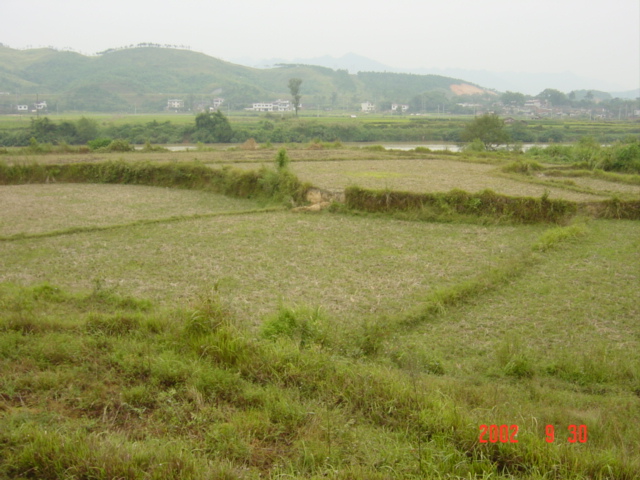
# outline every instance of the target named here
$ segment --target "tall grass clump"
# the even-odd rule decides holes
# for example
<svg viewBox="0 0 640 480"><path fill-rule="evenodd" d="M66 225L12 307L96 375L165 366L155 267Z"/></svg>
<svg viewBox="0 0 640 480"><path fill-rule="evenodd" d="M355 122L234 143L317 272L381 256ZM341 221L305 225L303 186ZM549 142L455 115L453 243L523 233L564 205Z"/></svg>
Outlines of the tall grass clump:
<svg viewBox="0 0 640 480"><path fill-rule="evenodd" d="M540 236L532 248L539 251L545 251L550 249L563 242L569 241L585 235L586 233L586 227L582 224L576 224L565 227L558 227L547 230Z"/></svg>
<svg viewBox="0 0 640 480"><path fill-rule="evenodd" d="M314 343L323 343L325 336L323 329L324 318L320 308L296 307L290 307L281 305L276 313L270 317L266 319L262 326L261 333L264 338L273 339L283 337L291 339L302 348Z"/></svg>
<svg viewBox="0 0 640 480"><path fill-rule="evenodd" d="M223 302L219 295L217 286L216 284L208 293L199 295L194 303L192 310L189 313L185 326L185 331L187 335L196 336L203 335L214 332L224 326L228 326L232 324L232 314L229 308Z"/></svg>
<svg viewBox="0 0 640 480"><path fill-rule="evenodd" d="M292 171L290 167L291 160L287 153L286 149L281 148L274 159L275 169L263 167L259 172L259 183L264 195L276 201L286 203L297 204L304 201L304 196L309 187L309 184L303 184Z"/></svg>
<svg viewBox="0 0 640 480"><path fill-rule="evenodd" d="M525 348L523 348L522 343L519 339L512 339L504 342L496 349L496 361L500 370L504 375L520 379L533 377L535 372L533 364L528 355Z"/></svg>

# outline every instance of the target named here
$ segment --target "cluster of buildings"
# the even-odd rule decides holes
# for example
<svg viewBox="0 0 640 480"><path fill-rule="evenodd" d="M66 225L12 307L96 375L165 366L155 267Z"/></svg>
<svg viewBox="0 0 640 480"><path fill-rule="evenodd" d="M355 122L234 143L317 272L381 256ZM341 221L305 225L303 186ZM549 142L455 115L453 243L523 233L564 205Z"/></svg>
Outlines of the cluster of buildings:
<svg viewBox="0 0 640 480"><path fill-rule="evenodd" d="M17 112L22 113L26 113L47 112L47 101L40 101L33 104L33 108L30 108L30 105L26 104L19 104L15 106Z"/></svg>
<svg viewBox="0 0 640 480"><path fill-rule="evenodd" d="M595 104L590 106L573 106L569 105L555 106L545 100L537 99L530 99L525 101L524 106L503 105L500 113L522 117L528 117L532 119L551 118L561 118L565 117L572 118L612 119L636 118L640 117L640 110L620 106L617 110Z"/></svg>
<svg viewBox="0 0 640 480"><path fill-rule="evenodd" d="M376 111L376 105L368 101L361 103L361 111L367 113L372 113ZM409 105L403 104L391 103L391 111L396 112L400 111L403 113L409 109Z"/></svg>
<svg viewBox="0 0 640 480"><path fill-rule="evenodd" d="M215 98L208 102L201 102L196 105L193 105L194 110L201 111L208 111L213 112L217 110L221 107L224 102L224 98ZM184 99L175 99L168 99L167 104L165 108L168 111L172 111L177 112L185 110L186 105Z"/></svg>
<svg viewBox="0 0 640 480"><path fill-rule="evenodd" d="M292 111L293 107L289 100L283 100L279 99L271 102L263 102L253 103L251 107L244 109L250 111L263 112L287 112Z"/></svg>
<svg viewBox="0 0 640 480"><path fill-rule="evenodd" d="M293 111L292 101L279 99L269 102L259 102L253 103L251 107L244 108L248 111L263 112L286 112ZM203 102L193 105L193 110L200 111L215 111L219 109L224 102L224 98L215 98L209 102ZM186 107L184 99L173 98L167 100L166 110L175 112L184 111Z"/></svg>

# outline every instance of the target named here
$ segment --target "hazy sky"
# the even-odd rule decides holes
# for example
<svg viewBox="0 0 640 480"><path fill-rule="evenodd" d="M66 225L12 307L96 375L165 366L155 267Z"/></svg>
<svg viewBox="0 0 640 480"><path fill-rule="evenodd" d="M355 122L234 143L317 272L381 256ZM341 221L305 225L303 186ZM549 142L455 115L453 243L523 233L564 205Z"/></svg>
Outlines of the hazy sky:
<svg viewBox="0 0 640 480"><path fill-rule="evenodd" d="M193 50L226 60L244 57L259 59L283 58L290 59L330 55L336 57L352 52L398 68L456 68L519 72L570 72L608 83L612 89L628 90L640 87L640 0L282 0L109 0L0 0L0 43L16 48L45 46L68 47L88 55L109 48L144 42L187 45Z"/></svg>

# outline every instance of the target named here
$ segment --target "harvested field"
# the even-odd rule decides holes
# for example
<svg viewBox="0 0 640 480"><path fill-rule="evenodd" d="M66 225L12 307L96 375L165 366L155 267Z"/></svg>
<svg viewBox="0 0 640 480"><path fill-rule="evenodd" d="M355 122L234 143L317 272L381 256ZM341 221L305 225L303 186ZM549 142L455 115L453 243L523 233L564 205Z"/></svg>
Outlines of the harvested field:
<svg viewBox="0 0 640 480"><path fill-rule="evenodd" d="M96 278L124 292L163 303L184 300L219 282L224 295L243 319L255 326L281 302L320 306L332 316L347 321L385 314L397 314L416 304L432 288L454 282L456 278L470 276L529 244L530 232L540 231L541 227L466 227L399 221L283 212L225 216L129 227L120 229L8 242L3 247L0 281L27 284L47 282L77 291L91 289ZM22 211L23 225L14 225L14 230L26 231L38 224L36 209L25 207Z"/></svg>
<svg viewBox="0 0 640 480"><path fill-rule="evenodd" d="M457 189L473 192L488 189L508 195L540 197L548 190L549 197L577 201L598 200L602 197L541 185L537 185L491 175L496 168L492 165L445 160L428 160L382 160L327 162L295 162L291 165L295 173L304 181L311 181L318 187L333 190L355 185L363 188L421 192L442 192Z"/></svg>
<svg viewBox="0 0 640 480"><path fill-rule="evenodd" d="M21 234L40 234L56 230L64 230L79 227L99 227L145 220L157 220L174 216L188 216L229 211L247 210L257 208L255 202L201 192L152 187L96 184L34 184L4 186L0 187L0 202L3 206L3 211L0 217L0 237Z"/></svg>

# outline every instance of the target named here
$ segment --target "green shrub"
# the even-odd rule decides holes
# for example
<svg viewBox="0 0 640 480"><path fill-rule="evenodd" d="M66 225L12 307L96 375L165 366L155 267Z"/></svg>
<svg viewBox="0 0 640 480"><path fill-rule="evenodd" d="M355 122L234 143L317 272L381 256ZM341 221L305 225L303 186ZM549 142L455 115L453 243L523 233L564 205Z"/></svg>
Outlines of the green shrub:
<svg viewBox="0 0 640 480"><path fill-rule="evenodd" d="M87 142L88 147L93 151L108 147L112 142L113 141L111 138L101 137Z"/></svg>
<svg viewBox="0 0 640 480"><path fill-rule="evenodd" d="M478 137L471 142L465 145L464 147L464 151L473 152L484 152L487 150L485 144Z"/></svg>
<svg viewBox="0 0 640 480"><path fill-rule="evenodd" d="M120 139L116 139L111 142L106 148L107 151L112 152L125 152L132 151L134 148L130 145L128 141Z"/></svg>
<svg viewBox="0 0 640 480"><path fill-rule="evenodd" d="M290 160L285 148L281 148L275 158L275 165L276 169L263 167L258 173L259 178L258 182L262 190L262 195L277 202L297 204L304 201L304 196L309 187L309 184L303 184L289 168Z"/></svg>
<svg viewBox="0 0 640 480"><path fill-rule="evenodd" d="M290 159L285 148L281 148L278 152L278 153L275 160L276 166L278 170L282 170L287 169L290 163Z"/></svg>
<svg viewBox="0 0 640 480"><path fill-rule="evenodd" d="M640 173L640 141L636 141L634 142L625 144L623 143L616 143L609 148L609 154L600 164L601 168L606 171L614 171L626 173Z"/></svg>
<svg viewBox="0 0 640 480"><path fill-rule="evenodd" d="M575 145L551 145L545 148L535 147L528 150L525 155L542 159L546 162L555 163L572 163L577 167L587 168L593 170L615 171L626 173L640 173L640 141L636 138L632 138L624 142L617 142L609 146L602 146L592 137L584 137Z"/></svg>

